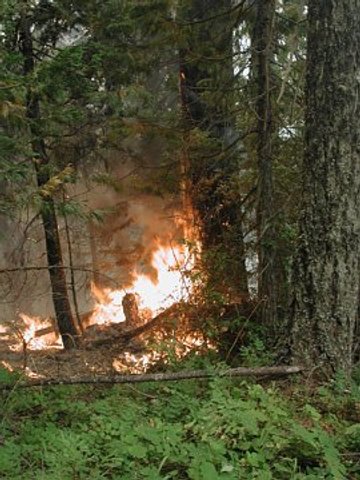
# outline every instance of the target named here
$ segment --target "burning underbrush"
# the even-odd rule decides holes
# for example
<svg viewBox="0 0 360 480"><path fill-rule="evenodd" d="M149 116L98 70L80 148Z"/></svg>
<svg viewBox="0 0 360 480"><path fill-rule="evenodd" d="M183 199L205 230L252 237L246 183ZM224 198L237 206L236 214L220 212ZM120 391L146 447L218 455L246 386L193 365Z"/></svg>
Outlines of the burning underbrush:
<svg viewBox="0 0 360 480"><path fill-rule="evenodd" d="M97 302L89 320L89 324L97 324L120 323L127 320L123 305L123 300L126 295L131 294L135 295L143 316L148 317L154 316L162 310L169 307L178 301L189 299L192 289L192 283L189 275L193 265L193 260L187 249L179 247L166 247L160 246L152 254L150 266L145 273L134 272L134 277L131 285L119 290L101 289L92 283L92 293Z"/></svg>
<svg viewBox="0 0 360 480"><path fill-rule="evenodd" d="M30 376L56 376L70 368L68 375L81 375L86 370L95 374L123 372L139 373L154 369L175 359L183 358L191 352L200 354L206 350L214 347L202 331L195 307L191 306L191 298L193 290L190 273L194 260L183 246L160 246L152 253L151 266L146 273L134 271L132 284L117 290L92 284L91 289L94 300L94 306L92 310L81 315L79 329L82 333L77 340L78 348L71 351L64 351L54 320L49 318L30 317L24 313L19 313L19 318L0 333L2 346L6 347L7 355L1 355L9 365L11 358L15 369L21 367Z"/></svg>
<svg viewBox="0 0 360 480"><path fill-rule="evenodd" d="M201 355L214 347L210 341L202 332L198 326L202 323L196 321L196 308L184 302L180 302L173 305L141 325L135 326L126 325L126 321L117 323L93 324L86 329L80 340L80 347L74 350L66 351L61 348L59 337L53 331L39 337L40 333L48 330L52 327L43 327L36 331L33 338L26 337L28 331L13 334L9 333L5 343L3 338L3 345L7 344L7 350L2 349L0 365L12 370L23 370L26 375L31 377L46 378L66 377L75 378L90 374L96 375L112 375L118 373L140 373L159 370L169 363L184 358L189 355ZM51 339L51 344L45 344L45 338L48 343Z"/></svg>

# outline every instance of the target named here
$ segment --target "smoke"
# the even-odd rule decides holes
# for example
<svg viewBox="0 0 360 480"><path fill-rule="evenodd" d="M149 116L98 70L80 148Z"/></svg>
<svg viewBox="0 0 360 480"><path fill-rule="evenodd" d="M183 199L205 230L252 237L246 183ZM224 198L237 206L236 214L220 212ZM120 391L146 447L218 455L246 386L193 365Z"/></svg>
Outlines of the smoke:
<svg viewBox="0 0 360 480"><path fill-rule="evenodd" d="M140 274L146 275L156 283L157 272L151 264L153 252L161 246L168 247L178 244L184 235L177 219L181 201L174 195L155 195L141 192L141 183L146 175L146 171L133 174L134 166L130 161L124 162L110 162L108 172L102 167L97 166L82 176L76 184L66 186L68 198L83 205L88 212L97 210L102 212L102 221L92 220L74 215L68 215L71 237L71 246L74 262L76 287L81 314L92 310L94 303L90 288L91 282L95 282L100 288L126 288L131 286L136 276ZM21 282L16 274L12 276L19 290L11 303L2 309L0 321L13 321L21 311L31 316L48 317L54 315L53 311L48 271L44 270L21 273ZM21 244L21 256L24 266L37 266L46 267L46 255L41 222L37 220L26 233L25 241L21 234L17 234L16 241L9 242L9 238L0 239L0 253L3 268L13 267L14 264L9 255L9 244L14 249ZM59 216L59 227L65 266L69 266L69 252L64 229L63 219ZM108 173L121 187L116 190L112 184L105 185L91 180L98 174ZM15 223L7 226L7 232L13 232L16 227ZM67 270L68 283L70 278ZM22 229L26 228L26 221Z"/></svg>
<svg viewBox="0 0 360 480"><path fill-rule="evenodd" d="M169 247L180 242L182 235L181 229L177 223L177 206L172 198L162 198L149 195L143 195L130 196L113 193L104 197L95 196L92 201L100 208L107 208L111 205L112 213L105 216L103 223L98 223L95 228L96 254L96 267L102 272L108 274L119 282L124 287L130 286L135 275L142 274L150 276L152 280L156 282L156 272L151 264L153 252L161 246Z"/></svg>

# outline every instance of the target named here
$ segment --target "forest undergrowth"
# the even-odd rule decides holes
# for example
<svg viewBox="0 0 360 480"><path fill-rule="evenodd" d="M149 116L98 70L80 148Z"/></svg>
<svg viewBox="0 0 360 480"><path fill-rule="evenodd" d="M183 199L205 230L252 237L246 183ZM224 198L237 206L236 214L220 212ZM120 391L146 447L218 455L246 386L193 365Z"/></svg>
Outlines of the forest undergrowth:
<svg viewBox="0 0 360 480"><path fill-rule="evenodd" d="M80 386L24 389L16 386L17 376L1 370L1 383L7 382L11 388L1 392L0 453L0 478L15 480L37 479L52 480L88 479L154 480L187 479L191 480L308 479L356 480L360 475L360 392L359 381L348 384L340 374L331 384L316 385L309 378L301 377L274 382L267 381L260 384L236 379L216 378L210 381L189 380L180 382L153 384L84 387ZM178 369L211 368L214 359L196 357L172 367Z"/></svg>

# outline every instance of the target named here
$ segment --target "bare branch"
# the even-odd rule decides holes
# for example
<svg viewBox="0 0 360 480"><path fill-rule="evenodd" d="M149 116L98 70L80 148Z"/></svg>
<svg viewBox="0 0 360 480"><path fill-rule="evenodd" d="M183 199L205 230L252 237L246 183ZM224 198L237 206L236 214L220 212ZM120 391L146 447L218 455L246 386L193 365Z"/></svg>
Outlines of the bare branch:
<svg viewBox="0 0 360 480"><path fill-rule="evenodd" d="M45 270L49 270L60 269L76 271L95 274L94 273L100 276L117 286L119 286L117 282L107 275L89 268L81 267L59 266L30 266L28 267L19 267L0 269L0 274L6 274L16 272L38 271Z"/></svg>
<svg viewBox="0 0 360 480"><path fill-rule="evenodd" d="M261 367L247 368L245 367L231 368L223 372L214 372L203 370L185 371L166 373L135 374L98 377L98 378L91 377L54 379L32 380L25 383L18 383L15 387L22 388L45 386L78 385L90 384L88 385L115 384L139 383L150 382L155 382L176 381L190 379L205 379L221 377L278 377L301 373L304 369L300 366L274 366L270 367ZM0 388L4 390L12 389L14 386L4 385L0 384Z"/></svg>

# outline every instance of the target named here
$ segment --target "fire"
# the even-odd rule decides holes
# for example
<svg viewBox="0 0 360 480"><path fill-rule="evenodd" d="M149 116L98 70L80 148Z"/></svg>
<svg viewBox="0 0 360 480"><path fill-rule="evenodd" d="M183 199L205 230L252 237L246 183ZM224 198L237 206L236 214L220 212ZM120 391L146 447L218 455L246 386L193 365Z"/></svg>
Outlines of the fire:
<svg viewBox="0 0 360 480"><path fill-rule="evenodd" d="M141 373L147 370L150 365L155 363L161 358L161 354L155 351L138 355L125 351L122 358L118 358L113 361L112 365L115 371L122 373L125 371L132 373Z"/></svg>
<svg viewBox="0 0 360 480"><path fill-rule="evenodd" d="M188 273L193 265L193 256L185 246L167 246L159 245L152 255L151 260L151 268L147 270L147 274L135 272L134 280L127 288L116 290L106 288L102 289L95 285L91 286L96 303L92 313L88 321L88 325L118 323L126 321L123 307L123 299L125 295L131 293L137 296L140 316L144 320L148 320L163 310L180 301L188 299L192 288ZM46 349L49 345L61 347L61 339L51 328L51 322L35 316L33 317L20 312L16 326L12 330L18 342L9 348L19 351L23 349L36 350ZM147 363L154 361L156 353L148 358L143 356L141 359L131 360L139 367L145 368ZM39 331L45 332L39 336ZM49 329L50 333L43 331Z"/></svg>
<svg viewBox="0 0 360 480"><path fill-rule="evenodd" d="M22 313L22 314L19 315L22 320L23 320L25 325L26 325L26 328L23 334L23 339L24 341L27 345L34 339L36 330L36 323L37 323L35 318L32 318Z"/></svg>
<svg viewBox="0 0 360 480"><path fill-rule="evenodd" d="M10 346L10 349L14 351L18 351L25 348L31 350L40 350L47 348L49 339L44 336L40 338L36 338L36 332L47 327L51 327L50 323L39 317L32 317L23 313L19 313L19 320L10 329L10 331L17 340L16 344ZM56 338L55 334L50 333L51 339L51 343L55 342ZM62 346L59 342L57 346Z"/></svg>
<svg viewBox="0 0 360 480"><path fill-rule="evenodd" d="M123 298L126 293L132 293L138 296L140 310L149 312L153 315L179 301L186 299L189 295L191 288L190 282L186 272L189 268L189 263L191 263L191 258L186 249L179 246L175 247L166 247L160 246L152 255L151 265L154 273L150 275L138 274L131 286L123 290L100 289L93 284L92 291L94 296L97 300L94 311L90 319L90 324L96 324L119 323L125 321L125 317L122 307L122 302Z"/></svg>

